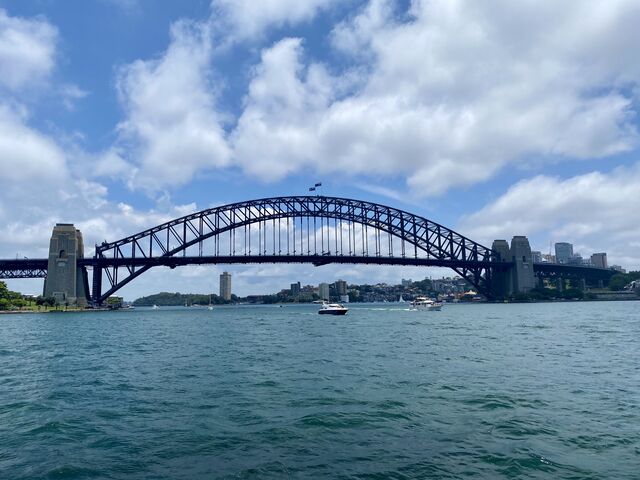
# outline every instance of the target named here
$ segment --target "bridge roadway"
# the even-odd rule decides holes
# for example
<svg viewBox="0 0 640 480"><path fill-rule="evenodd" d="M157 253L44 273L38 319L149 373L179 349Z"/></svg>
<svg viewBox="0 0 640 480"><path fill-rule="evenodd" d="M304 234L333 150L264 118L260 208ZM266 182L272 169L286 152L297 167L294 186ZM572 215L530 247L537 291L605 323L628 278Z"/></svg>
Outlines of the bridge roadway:
<svg viewBox="0 0 640 480"><path fill-rule="evenodd" d="M8 260L0 260L0 279L34 278L45 278L47 274L48 264L48 259L12 259Z"/></svg>
<svg viewBox="0 0 640 480"><path fill-rule="evenodd" d="M443 267L462 266L460 261L404 257L373 256L323 255L229 255L227 256L172 256L125 258L90 258L78 259L78 265L88 267L115 267L166 266L172 268L185 265L224 264L293 263L291 264L310 263L317 266L335 263L416 266L430 266ZM616 272L609 269L548 263L533 263L535 276L552 277L573 277L607 281ZM9 260L0 260L0 279L29 278L46 278L48 259L11 259ZM464 266L471 267L512 268L513 262L500 262L466 261Z"/></svg>

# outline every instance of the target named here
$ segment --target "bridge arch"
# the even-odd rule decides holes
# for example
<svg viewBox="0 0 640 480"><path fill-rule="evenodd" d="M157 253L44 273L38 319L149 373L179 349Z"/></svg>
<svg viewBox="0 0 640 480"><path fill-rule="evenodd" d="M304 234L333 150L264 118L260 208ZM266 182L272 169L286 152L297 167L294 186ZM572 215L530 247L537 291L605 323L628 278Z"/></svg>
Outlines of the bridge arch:
<svg viewBox="0 0 640 480"><path fill-rule="evenodd" d="M162 265L172 267L188 264L227 263L311 263L318 265L333 263L354 263L444 266L454 270L487 296L491 296L491 262L500 257L496 252L450 229L430 220L403 210L371 202L337 197L313 196L288 196L245 201L211 208L178 218L116 241L96 245L95 254L91 262L94 268L92 298L94 304L100 304L109 296L152 267ZM105 278L108 289L103 294L102 285Z"/></svg>

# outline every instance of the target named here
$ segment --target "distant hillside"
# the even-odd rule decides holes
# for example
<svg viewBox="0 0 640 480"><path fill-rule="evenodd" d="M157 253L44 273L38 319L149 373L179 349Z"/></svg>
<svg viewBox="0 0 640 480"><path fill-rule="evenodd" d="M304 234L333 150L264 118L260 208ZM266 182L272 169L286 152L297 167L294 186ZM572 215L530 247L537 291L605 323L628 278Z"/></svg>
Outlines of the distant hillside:
<svg viewBox="0 0 640 480"><path fill-rule="evenodd" d="M155 305L162 306L180 306L197 304L202 305L209 305L209 294L183 294L178 292L174 293L164 292L139 298L134 301L132 305L139 306L151 306ZM224 304L229 303L217 295L211 294L211 304Z"/></svg>

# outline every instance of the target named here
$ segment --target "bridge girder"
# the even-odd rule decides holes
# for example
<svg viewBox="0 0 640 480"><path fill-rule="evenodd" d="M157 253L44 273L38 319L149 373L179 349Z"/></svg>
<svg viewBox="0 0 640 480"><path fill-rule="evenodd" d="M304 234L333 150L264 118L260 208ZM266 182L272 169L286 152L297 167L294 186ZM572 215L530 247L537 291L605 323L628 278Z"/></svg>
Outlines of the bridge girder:
<svg viewBox="0 0 640 480"><path fill-rule="evenodd" d="M0 279L41 278L46 278L47 274L47 259L16 259L14 260L0 260Z"/></svg>

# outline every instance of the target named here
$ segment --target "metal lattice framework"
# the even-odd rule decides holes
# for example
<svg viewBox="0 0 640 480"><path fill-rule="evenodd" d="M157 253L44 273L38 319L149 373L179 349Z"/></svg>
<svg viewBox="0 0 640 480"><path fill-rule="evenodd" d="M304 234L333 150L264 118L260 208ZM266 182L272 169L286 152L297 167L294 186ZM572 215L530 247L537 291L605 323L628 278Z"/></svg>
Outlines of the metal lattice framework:
<svg viewBox="0 0 640 480"><path fill-rule="evenodd" d="M0 278L5 279L34 278L46 278L47 274L48 259L18 259L14 260L0 260Z"/></svg>
<svg viewBox="0 0 640 480"><path fill-rule="evenodd" d="M92 300L97 304L152 267L161 265L173 267L186 264L229 263L311 263L318 265L333 263L357 263L442 266L453 269L486 295L490 296L491 262L497 258L497 253L439 224L414 214L387 206L353 199L318 196L292 196L246 201L208 209L176 219L114 242L97 245L94 258L83 262L94 266ZM102 282L105 277L109 288L102 294Z"/></svg>

